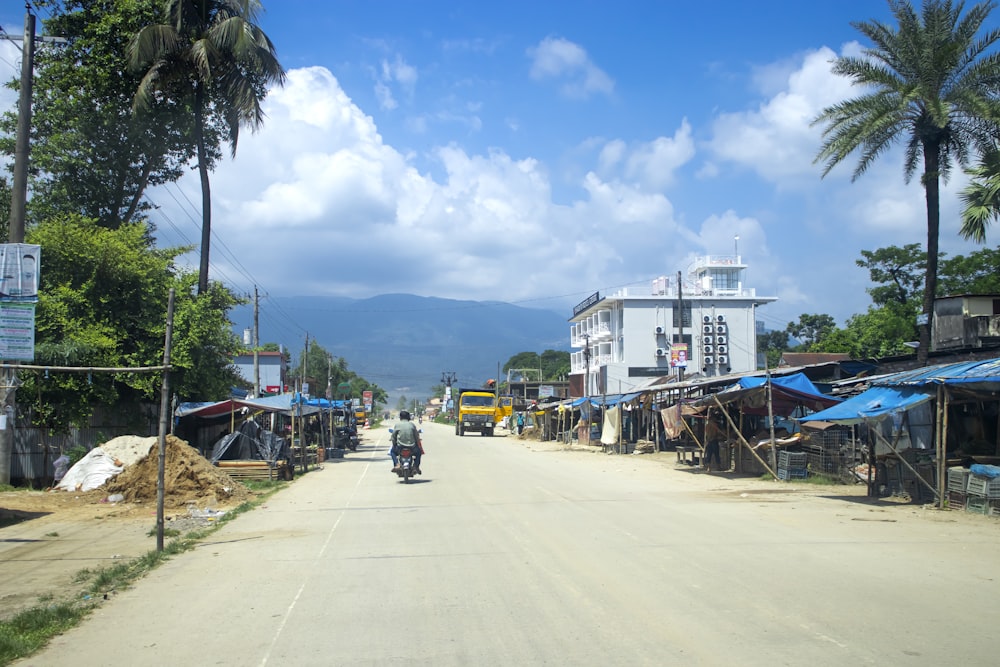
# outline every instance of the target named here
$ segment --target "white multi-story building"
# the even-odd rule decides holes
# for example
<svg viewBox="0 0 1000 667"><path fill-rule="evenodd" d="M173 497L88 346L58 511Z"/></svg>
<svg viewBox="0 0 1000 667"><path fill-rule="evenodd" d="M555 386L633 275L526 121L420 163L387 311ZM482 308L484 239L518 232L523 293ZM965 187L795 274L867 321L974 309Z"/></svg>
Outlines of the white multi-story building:
<svg viewBox="0 0 1000 667"><path fill-rule="evenodd" d="M694 375L713 376L757 370L755 308L778 299L757 295L754 288L744 287L743 278L746 267L738 255L699 257L692 263L686 276L662 277L655 279L650 290L624 289L602 298L596 293L575 307L571 323L571 384L574 396L624 393L648 383L650 379L671 375L689 378Z"/></svg>

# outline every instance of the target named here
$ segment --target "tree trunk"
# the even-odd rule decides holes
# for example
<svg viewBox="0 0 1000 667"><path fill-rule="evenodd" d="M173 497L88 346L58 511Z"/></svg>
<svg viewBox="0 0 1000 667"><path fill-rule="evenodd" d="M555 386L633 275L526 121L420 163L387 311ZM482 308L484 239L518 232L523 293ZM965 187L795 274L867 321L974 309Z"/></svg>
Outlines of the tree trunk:
<svg viewBox="0 0 1000 667"><path fill-rule="evenodd" d="M208 292L208 277L211 231L211 203L209 179L203 129L204 91L202 86L199 82L196 86L195 105L195 133L197 149L198 167L200 177L202 194L202 211L203 221L202 228L200 261L198 283L198 295Z"/></svg>
<svg viewBox="0 0 1000 667"><path fill-rule="evenodd" d="M927 252L924 295L922 312L927 321L919 326L919 343L917 358L919 364L927 365L930 348L934 301L936 296L939 246L940 204L939 183L940 179L939 168L939 144L936 140L924 143L923 147L925 168L924 183L927 211Z"/></svg>

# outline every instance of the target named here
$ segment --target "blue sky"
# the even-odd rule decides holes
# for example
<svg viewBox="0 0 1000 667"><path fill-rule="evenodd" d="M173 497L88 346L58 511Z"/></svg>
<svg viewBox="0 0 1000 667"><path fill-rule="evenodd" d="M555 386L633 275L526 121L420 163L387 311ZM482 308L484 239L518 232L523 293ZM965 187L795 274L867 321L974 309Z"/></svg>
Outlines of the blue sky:
<svg viewBox="0 0 1000 667"><path fill-rule="evenodd" d="M393 291L462 299L506 301L565 312L590 293L627 287L642 294L658 275L674 275L698 255L732 253L736 244L749 268L746 285L780 300L757 311L769 328L781 328L802 313L830 313L840 323L869 306L867 273L854 264L862 249L925 242L924 194L917 184L904 185L900 154L888 154L857 182L850 183L853 161L822 178L813 160L820 144L820 129L809 124L822 108L854 94L847 82L830 74L830 59L860 49L851 20L892 20L886 3L878 0L741 2L446 2L270 0L260 20L289 75L285 88L270 93L263 131L242 134L236 158L222 163L213 175L212 276L245 293L256 283L264 294L369 296ZM153 215L162 244L198 243L198 179L195 173L149 196L161 209ZM958 192L966 181L957 173L943 191L941 249L952 256L976 249L958 237ZM21 33L24 3L5 1L0 19L9 33ZM17 63L16 47L7 42L0 51L0 69Z"/></svg>

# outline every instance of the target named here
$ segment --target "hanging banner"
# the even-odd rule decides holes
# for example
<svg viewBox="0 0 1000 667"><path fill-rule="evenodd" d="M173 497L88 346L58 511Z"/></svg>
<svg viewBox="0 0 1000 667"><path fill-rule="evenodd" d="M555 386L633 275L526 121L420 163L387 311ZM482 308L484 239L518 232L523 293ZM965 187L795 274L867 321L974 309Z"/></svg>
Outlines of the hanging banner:
<svg viewBox="0 0 1000 667"><path fill-rule="evenodd" d="M688 364L688 348L687 344L679 344L673 344L671 348L671 361L670 366L673 368L686 368Z"/></svg>
<svg viewBox="0 0 1000 667"><path fill-rule="evenodd" d="M34 357L35 310L35 303L20 303L0 300L0 361L32 361Z"/></svg>
<svg viewBox="0 0 1000 667"><path fill-rule="evenodd" d="M17 243L0 244L0 300L6 300L36 302L38 297L38 281L40 261L40 245Z"/></svg>

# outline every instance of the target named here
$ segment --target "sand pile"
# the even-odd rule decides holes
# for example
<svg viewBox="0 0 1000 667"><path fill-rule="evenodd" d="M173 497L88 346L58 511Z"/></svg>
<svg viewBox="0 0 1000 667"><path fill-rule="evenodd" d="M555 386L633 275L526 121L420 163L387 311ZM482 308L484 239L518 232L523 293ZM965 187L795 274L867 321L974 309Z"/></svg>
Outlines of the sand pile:
<svg viewBox="0 0 1000 667"><path fill-rule="evenodd" d="M164 507L184 507L192 503L200 505L215 503L229 505L238 504L249 497L246 487L235 481L224 472L210 464L198 451L174 436L168 434L166 441L164 472ZM158 464L157 438L153 438L153 443L147 455L135 464L127 466L123 472L105 484L108 494L121 493L127 502L155 502L157 498Z"/></svg>
<svg viewBox="0 0 1000 667"><path fill-rule="evenodd" d="M133 465L146 456L152 447L158 443L158 436L143 437L132 435L123 435L112 439L100 445L101 449L125 467Z"/></svg>

